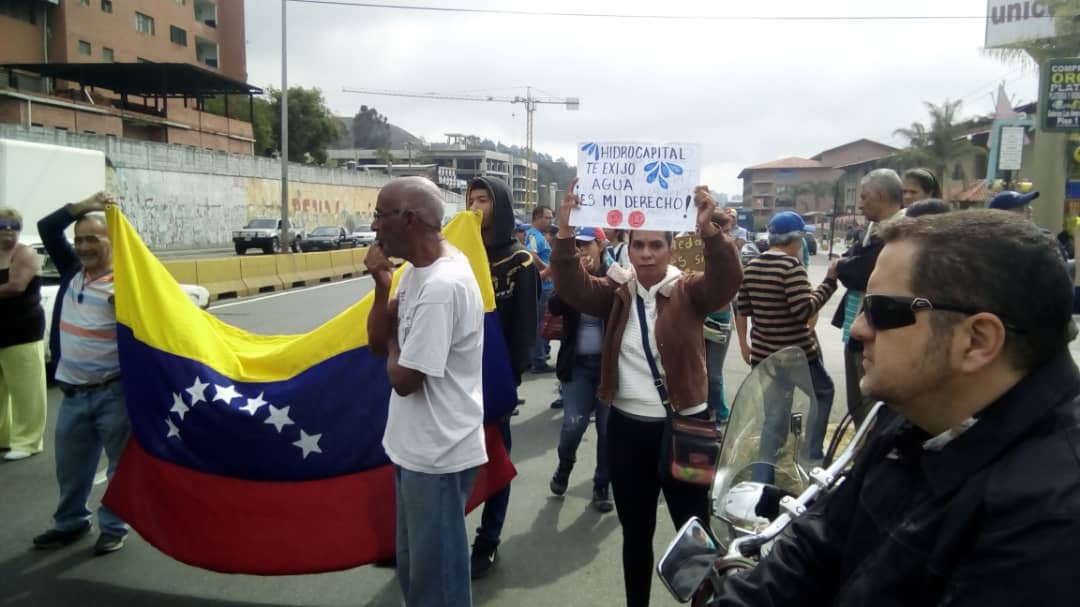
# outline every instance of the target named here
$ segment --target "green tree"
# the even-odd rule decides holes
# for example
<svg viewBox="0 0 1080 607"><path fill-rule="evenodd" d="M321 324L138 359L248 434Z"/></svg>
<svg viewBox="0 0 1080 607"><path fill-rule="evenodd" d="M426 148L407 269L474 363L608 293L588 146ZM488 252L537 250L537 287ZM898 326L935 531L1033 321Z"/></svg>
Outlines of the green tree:
<svg viewBox="0 0 1080 607"><path fill-rule="evenodd" d="M926 166L936 173L944 185L953 176L957 160L972 156L985 156L986 151L966 138L961 124L957 121L961 104L961 100L951 101L947 99L939 106L929 102L924 103L931 117L927 124L916 122L907 128L896 129L895 134L907 138L909 145L901 154L901 162L908 166Z"/></svg>
<svg viewBox="0 0 1080 607"><path fill-rule="evenodd" d="M831 200L834 193L835 182L827 181L818 181L808 184L806 189L808 194L812 195L814 202L814 212L822 208L821 202L824 200ZM831 209L831 204L826 207Z"/></svg>
<svg viewBox="0 0 1080 607"><path fill-rule="evenodd" d="M289 87L288 96L288 139L289 143L288 160L295 162L304 162L308 160L318 164L327 164L327 146L336 140L340 133L340 124L326 105L321 92L318 88ZM269 88L272 128L272 151L280 151L281 113L281 90Z"/></svg>
<svg viewBox="0 0 1080 607"><path fill-rule="evenodd" d="M387 117L383 116L374 108L363 105L353 119L353 147L361 149L374 149L389 148L391 141L390 126Z"/></svg>

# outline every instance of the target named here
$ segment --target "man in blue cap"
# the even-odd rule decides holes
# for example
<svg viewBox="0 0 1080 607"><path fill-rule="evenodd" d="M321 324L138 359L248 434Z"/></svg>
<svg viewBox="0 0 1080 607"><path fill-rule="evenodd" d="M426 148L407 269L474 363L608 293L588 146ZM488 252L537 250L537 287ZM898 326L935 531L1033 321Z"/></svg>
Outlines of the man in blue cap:
<svg viewBox="0 0 1080 607"><path fill-rule="evenodd" d="M989 209L1009 211L1020 214L1028 221L1032 221L1032 202L1040 196L1038 191L1031 192L1023 194L1015 191L1007 190L999 193L992 198L987 205ZM1042 228L1043 233L1049 236L1057 245L1059 251L1062 255L1064 262L1069 259L1068 251L1061 242L1054 238L1051 231Z"/></svg>
<svg viewBox="0 0 1080 607"><path fill-rule="evenodd" d="M800 259L805 225L801 216L795 212L785 211L775 214L768 224L770 248L747 264L736 304L736 326L744 361L753 366L785 347L796 346L804 350L809 364L817 405L808 424L806 454L811 460L822 461L824 439L835 390L834 385L823 364L820 349L809 322L837 289L837 261L832 262L823 283L816 288L811 288L807 272ZM785 433L782 394L767 394L769 406L762 434L759 459L764 462L776 461L776 450L783 447ZM772 483L771 466L759 466L753 471L753 481ZM747 318L753 318L749 344L746 338ZM784 386L776 386L777 391L784 391ZM790 395L786 408L790 410Z"/></svg>

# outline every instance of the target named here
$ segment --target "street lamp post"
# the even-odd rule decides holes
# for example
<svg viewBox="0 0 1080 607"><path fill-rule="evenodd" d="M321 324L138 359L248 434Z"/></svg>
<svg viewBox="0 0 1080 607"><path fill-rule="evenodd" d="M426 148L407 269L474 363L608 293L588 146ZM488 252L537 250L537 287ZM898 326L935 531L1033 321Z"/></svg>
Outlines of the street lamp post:
<svg viewBox="0 0 1080 607"><path fill-rule="evenodd" d="M279 241L279 250L286 253L289 249L288 172L288 90L287 67L287 28L286 24L288 0L281 0L281 7L282 20L281 29L281 69L282 73L281 104L281 131L280 136L281 148L280 152L281 166L281 221Z"/></svg>

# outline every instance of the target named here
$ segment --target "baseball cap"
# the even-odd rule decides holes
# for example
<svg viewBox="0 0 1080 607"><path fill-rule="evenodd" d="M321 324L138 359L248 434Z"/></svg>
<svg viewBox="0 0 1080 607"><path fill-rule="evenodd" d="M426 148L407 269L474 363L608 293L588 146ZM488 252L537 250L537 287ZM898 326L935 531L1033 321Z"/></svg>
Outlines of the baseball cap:
<svg viewBox="0 0 1080 607"><path fill-rule="evenodd" d="M768 230L769 234L787 234L795 232L804 232L806 227L803 219L799 214L792 211L784 211L775 214L768 224Z"/></svg>
<svg viewBox="0 0 1080 607"><path fill-rule="evenodd" d="M529 227L528 225L524 224L517 224L515 227L515 232L524 232L528 231Z"/></svg>
<svg viewBox="0 0 1080 607"><path fill-rule="evenodd" d="M994 196L988 204L988 209L1007 210L1011 210L1016 209L1031 203L1035 199L1039 197L1039 192L1036 191L1024 194L1014 191L1003 191Z"/></svg>
<svg viewBox="0 0 1080 607"><path fill-rule="evenodd" d="M606 240L605 234L601 228L594 228L582 227L575 230L575 239L581 241L589 242L595 240Z"/></svg>

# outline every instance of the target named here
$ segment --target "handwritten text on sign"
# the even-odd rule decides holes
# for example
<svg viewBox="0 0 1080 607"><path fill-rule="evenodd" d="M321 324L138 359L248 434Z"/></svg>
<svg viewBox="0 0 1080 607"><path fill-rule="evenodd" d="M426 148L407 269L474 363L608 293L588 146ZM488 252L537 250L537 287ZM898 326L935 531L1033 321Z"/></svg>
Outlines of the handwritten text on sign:
<svg viewBox="0 0 1080 607"><path fill-rule="evenodd" d="M693 201L693 188L700 184L701 150L698 144L661 144L610 142L590 142L579 145L578 166L578 191L582 206L571 215L571 224L575 226L672 231L692 230L697 222Z"/></svg>

